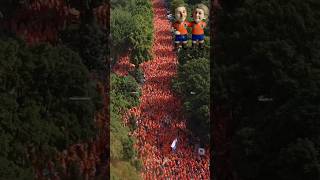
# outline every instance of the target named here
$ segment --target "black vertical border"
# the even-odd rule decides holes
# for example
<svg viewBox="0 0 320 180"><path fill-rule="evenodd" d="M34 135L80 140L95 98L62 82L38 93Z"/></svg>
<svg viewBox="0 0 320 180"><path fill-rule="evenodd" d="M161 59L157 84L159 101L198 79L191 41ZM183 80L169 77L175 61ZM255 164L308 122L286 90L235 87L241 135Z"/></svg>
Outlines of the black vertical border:
<svg viewBox="0 0 320 180"><path fill-rule="evenodd" d="M214 155L215 149L213 139L213 106L214 108L213 99L213 89L214 91L213 84L213 80L214 60L214 44L215 24L216 24L215 21L214 16L215 18L215 9L216 7L214 6L215 0L211 0L210 5L210 12L209 16L210 22L210 105L209 103L210 109L210 154L210 179L216 179L215 177Z"/></svg>
<svg viewBox="0 0 320 180"><path fill-rule="evenodd" d="M222 23L219 18L223 13L223 8L222 4L224 0L211 0L210 23L210 87L210 149L210 179L215 180L232 180L234 179L231 168L232 168L230 163L231 157L231 149L232 144L229 144L225 142L222 144L217 144L214 140L216 135L223 132L225 134L224 138L227 139L231 138L230 134L232 130L232 114L229 109L229 108L218 102L215 96L215 87L218 82L217 78L217 74L215 70L217 67L215 63L219 61L218 56L220 46L222 42L219 38L219 25ZM219 129L214 125L223 122L228 126L224 129Z"/></svg>

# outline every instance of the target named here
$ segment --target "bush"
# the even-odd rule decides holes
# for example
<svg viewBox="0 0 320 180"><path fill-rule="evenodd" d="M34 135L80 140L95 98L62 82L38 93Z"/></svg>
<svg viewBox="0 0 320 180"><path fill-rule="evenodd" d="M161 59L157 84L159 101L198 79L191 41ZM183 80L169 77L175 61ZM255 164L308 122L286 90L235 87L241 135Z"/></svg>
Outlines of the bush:
<svg viewBox="0 0 320 180"><path fill-rule="evenodd" d="M153 29L152 24L146 22L146 17L143 15L138 14L133 17L133 21L135 25L133 29L134 29L132 36L130 37L133 47L131 54L131 59L132 63L136 65L136 67L138 67L140 63L141 63L152 58L151 51L151 49L153 41Z"/></svg>
<svg viewBox="0 0 320 180"><path fill-rule="evenodd" d="M111 56L115 59L117 59L119 55L124 53L124 52L128 50L129 47L132 47L132 43L130 37L131 37L134 30L134 22L132 19L132 15L129 11L122 8L117 8L111 11L111 20L110 24L111 32L111 43L112 41L111 50Z"/></svg>
<svg viewBox="0 0 320 180"><path fill-rule="evenodd" d="M124 107L129 109L130 108L138 105L139 103L139 98L141 94L141 91L138 84L132 76L129 76L121 77L114 74L111 74L111 90L114 95L120 97L125 101L126 101L128 105L126 106L124 106L120 105L119 107ZM111 102L118 103L114 101L113 101ZM115 97L110 97L113 98L117 98Z"/></svg>
<svg viewBox="0 0 320 180"><path fill-rule="evenodd" d="M113 64L117 61L118 57L129 49L132 49L131 54L130 61L138 67L140 63L141 63L152 58L151 51L153 40L153 17L152 4L150 0L135 0L134 2L125 7L118 7L114 8L111 12L111 32L112 40L113 44L111 48L112 56L114 60ZM143 12L143 15L140 13Z"/></svg>
<svg viewBox="0 0 320 180"><path fill-rule="evenodd" d="M181 49L178 54L178 59L179 65L183 65L189 61L201 58L210 59L210 53L209 48L208 46L203 49L205 50L191 49L185 49L187 50Z"/></svg>
<svg viewBox="0 0 320 180"><path fill-rule="evenodd" d="M122 118L123 113L130 108L139 104L139 100L140 92L138 84L132 76L120 77L115 74L111 74L111 80L110 109L111 115L110 122L110 152L111 162L115 161L119 161L126 162L131 160L136 157L136 152L133 147L134 139L128 136L129 129L123 125ZM121 171L121 168L117 166L113 163L110 165L118 167L111 171L111 174L117 174L118 171ZM135 124L135 118L131 117L130 122ZM120 177L127 177L125 174ZM129 163L130 168L135 168L130 165ZM133 94L132 92L138 92Z"/></svg>

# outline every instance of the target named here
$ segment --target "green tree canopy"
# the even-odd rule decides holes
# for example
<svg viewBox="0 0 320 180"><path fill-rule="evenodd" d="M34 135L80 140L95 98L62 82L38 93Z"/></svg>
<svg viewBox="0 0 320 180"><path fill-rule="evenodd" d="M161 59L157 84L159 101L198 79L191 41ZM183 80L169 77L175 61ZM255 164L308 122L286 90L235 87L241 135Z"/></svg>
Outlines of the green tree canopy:
<svg viewBox="0 0 320 180"><path fill-rule="evenodd" d="M111 102L110 107L111 107L110 114L111 112L110 123L110 145L111 171L110 169L112 179L117 179L117 177L121 177L133 179L139 179L139 173L141 162L136 158L137 154L133 147L134 139L128 135L129 131L129 128L123 125L122 115L130 108L138 105L139 101L140 91L138 84L132 76L121 77L115 74L111 74L111 85L110 98ZM136 92L138 93L131 93Z"/></svg>
<svg viewBox="0 0 320 180"><path fill-rule="evenodd" d="M36 159L40 162L44 163L58 151L64 149L71 144L78 143L91 138L95 136L94 117L94 113L102 107L102 99L98 93L94 84L89 78L89 73L86 67L82 64L81 59L77 54L65 47L54 47L44 44L33 47L26 47L25 44L10 39L6 41L0 40L0 107L0 123L1 151L0 155L1 161L1 166L7 166L7 168L1 169L0 179L32 179L31 159ZM75 97L87 97L87 100L71 100Z"/></svg>
<svg viewBox="0 0 320 180"><path fill-rule="evenodd" d="M205 58L201 58L188 61L183 65L179 65L178 77L173 81L173 87L177 92L183 96L184 105L184 109L188 116L188 128L197 136L198 136L203 143L209 143L210 131L209 107L210 91L210 67L209 60Z"/></svg>
<svg viewBox="0 0 320 180"><path fill-rule="evenodd" d="M234 133L233 138L233 160L235 175L240 179L298 179L302 177L313 179L320 179L318 159L307 159L300 154L311 156L312 151L311 144L317 152L320 148L318 143L320 128L318 121L320 117L319 105L320 91L319 57L320 39L318 35L320 28L320 21L316 18L320 15L318 9L320 5L318 1L311 0L305 1L294 0L284 1L252 1L247 0L243 1L221 1L223 10L217 16L219 24L215 41L215 49L214 90L215 106L225 106L232 112ZM296 142L299 138L303 139L307 138L310 144L304 140ZM299 163L301 168L297 168Z"/></svg>

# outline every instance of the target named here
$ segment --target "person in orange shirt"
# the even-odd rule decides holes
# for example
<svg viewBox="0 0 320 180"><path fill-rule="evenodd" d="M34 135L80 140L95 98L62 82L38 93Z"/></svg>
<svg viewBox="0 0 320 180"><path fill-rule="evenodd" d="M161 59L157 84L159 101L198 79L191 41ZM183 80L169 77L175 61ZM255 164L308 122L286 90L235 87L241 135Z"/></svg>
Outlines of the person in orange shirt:
<svg viewBox="0 0 320 180"><path fill-rule="evenodd" d="M209 10L207 6L203 4L197 4L193 12L192 16L194 20L194 21L189 24L190 27L192 27L192 47L195 48L197 41L199 44L199 48L202 49L204 48L204 29L206 26L206 22L203 21L207 18L208 18L209 12Z"/></svg>
<svg viewBox="0 0 320 180"><path fill-rule="evenodd" d="M186 8L184 4L180 4L176 6L175 11L175 17L176 21L173 24L173 30L175 34L175 48L178 49L182 46L185 50L187 47L188 34L187 27L190 26L188 21L186 21L187 13L187 12Z"/></svg>

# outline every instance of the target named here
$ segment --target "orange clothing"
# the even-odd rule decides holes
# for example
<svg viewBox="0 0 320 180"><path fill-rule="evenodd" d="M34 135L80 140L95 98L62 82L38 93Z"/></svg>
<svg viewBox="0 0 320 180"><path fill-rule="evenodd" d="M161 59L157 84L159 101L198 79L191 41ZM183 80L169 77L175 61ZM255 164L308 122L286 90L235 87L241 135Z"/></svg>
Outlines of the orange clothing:
<svg viewBox="0 0 320 180"><path fill-rule="evenodd" d="M195 35L203 35L204 33L204 28L206 27L206 23L202 21L198 23L192 22L191 22L189 26L192 27L192 34Z"/></svg>
<svg viewBox="0 0 320 180"><path fill-rule="evenodd" d="M173 25L173 26L176 30L180 32L180 35L185 35L189 32L187 32L187 27L190 26L190 22L185 21L181 23L179 22L175 22Z"/></svg>

